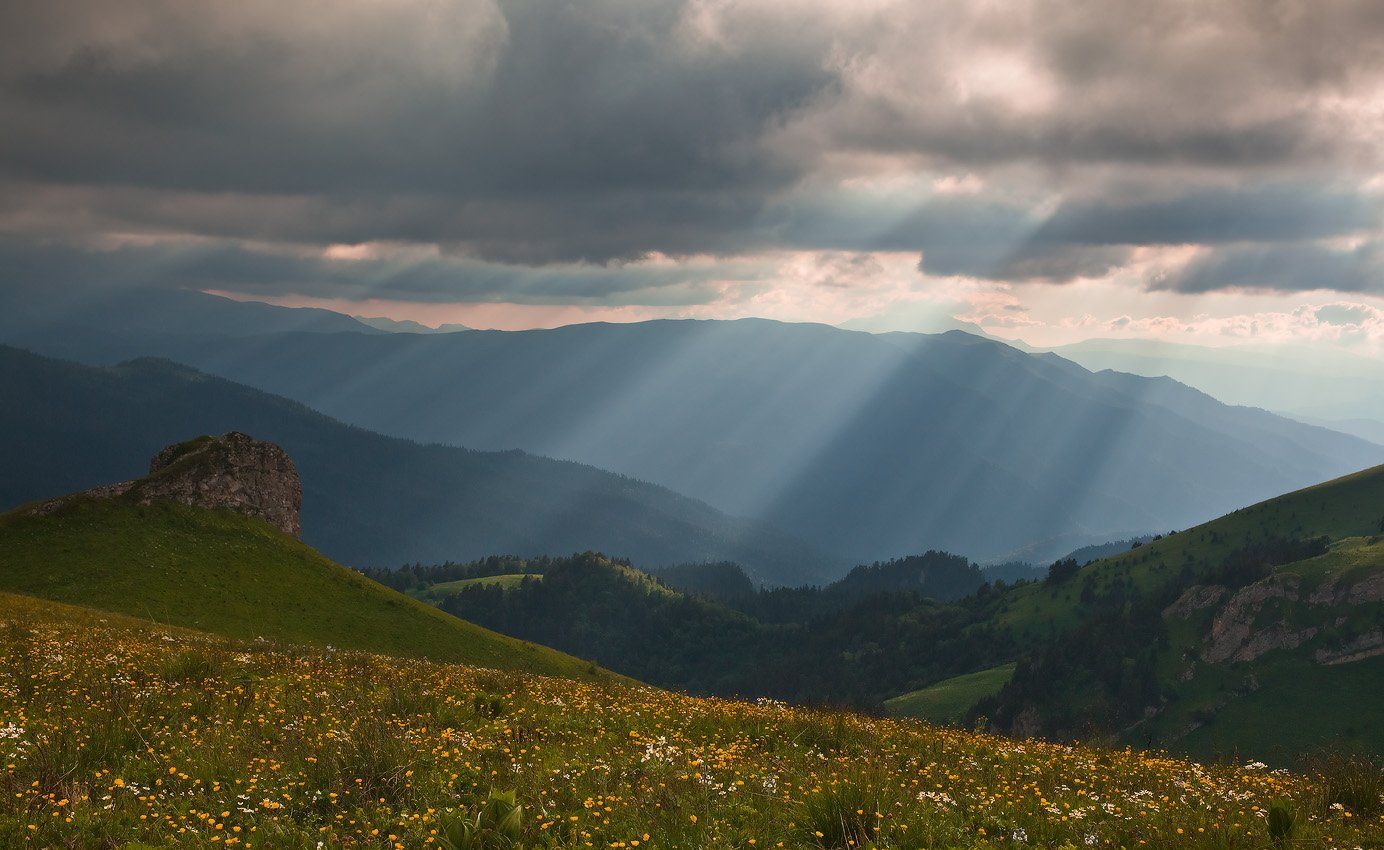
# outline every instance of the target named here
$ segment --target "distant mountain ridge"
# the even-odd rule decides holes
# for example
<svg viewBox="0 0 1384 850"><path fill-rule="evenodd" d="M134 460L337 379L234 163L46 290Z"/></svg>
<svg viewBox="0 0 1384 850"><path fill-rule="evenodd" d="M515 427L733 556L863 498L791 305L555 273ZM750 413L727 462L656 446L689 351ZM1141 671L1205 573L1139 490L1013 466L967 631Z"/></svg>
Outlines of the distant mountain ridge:
<svg viewBox="0 0 1384 850"><path fill-rule="evenodd" d="M41 349L102 363L140 353L158 354L298 400L357 425L393 435L483 449L513 448L580 461L670 487L730 513L768 522L854 563L938 548L987 561L1039 540L1069 536L1074 545L1184 527L1267 497L1383 461L1384 447L1249 408L1230 407L1174 381L1087 370L1054 354L1034 355L963 333L874 335L818 325L742 320L576 325L547 330L442 334L277 333L248 338L116 333L42 341Z"/></svg>
<svg viewBox="0 0 1384 850"><path fill-rule="evenodd" d="M1384 421L1361 418L1337 419L1323 419L1309 416L1287 413L1288 418L1337 431L1379 444L1384 446Z"/></svg>
<svg viewBox="0 0 1384 850"><path fill-rule="evenodd" d="M1379 442L1378 420L1384 420L1384 359L1363 357L1330 347L1246 345L1214 347L1136 339L1094 339L1050 349L1057 354L1093 370L1112 369L1145 376L1169 376L1232 404L1252 405L1281 412L1303 421L1324 420L1348 423L1352 420L1375 420L1373 433L1353 429L1347 424L1339 430Z"/></svg>
<svg viewBox="0 0 1384 850"><path fill-rule="evenodd" d="M433 327L411 320L398 320L382 317L352 316L355 320L375 329L392 333L415 333L426 334L451 333L472 330L468 326L456 323L446 323Z"/></svg>
<svg viewBox="0 0 1384 850"><path fill-rule="evenodd" d="M339 314L248 304L185 291L135 317L119 310L99 316L55 309L65 320L106 318L66 332L36 329L25 318L0 320L0 337L57 356L103 365L147 355L166 357L303 403L349 423L394 436L488 450L514 449L589 464L671 488L733 515L761 520L806 540L845 563L882 560L937 547L989 562L1044 540L1060 553L1082 545L1186 527L1237 507L1383 461L1384 447L1251 408L1230 407L1173 380L1088 370L1054 354L1033 354L962 332L868 334L827 326L757 320L595 324L516 332L386 333ZM205 317L198 323L166 323L161 318L185 313ZM245 309L263 310L265 319L248 322Z"/></svg>
<svg viewBox="0 0 1384 850"><path fill-rule="evenodd" d="M241 301L201 292L118 285L62 287L8 282L0 291L0 342L19 338L38 339L60 335L169 333L241 337L280 332L347 333L384 333L352 317L322 308L292 308L252 301Z"/></svg>
<svg viewBox="0 0 1384 850"><path fill-rule="evenodd" d="M166 361L145 359L106 369L83 366L0 346L0 487L0 509L138 476L153 452L188 435L242 431L279 443L296 460L303 481L303 539L332 557L352 565L394 566L404 562L475 558L498 553L528 555L604 548L652 565L730 558L747 565L762 582L795 582L802 575L816 581L832 572L832 562L813 548L775 529L725 516L702 503L655 486L586 466L517 452L480 452L390 438L349 427L298 404Z"/></svg>

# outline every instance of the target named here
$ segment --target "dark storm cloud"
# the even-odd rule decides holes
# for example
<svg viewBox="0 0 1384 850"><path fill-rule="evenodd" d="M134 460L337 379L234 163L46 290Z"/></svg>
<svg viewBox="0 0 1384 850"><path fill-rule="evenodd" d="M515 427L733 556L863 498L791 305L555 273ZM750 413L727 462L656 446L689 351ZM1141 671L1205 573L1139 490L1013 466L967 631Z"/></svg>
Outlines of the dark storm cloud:
<svg viewBox="0 0 1384 850"><path fill-rule="evenodd" d="M1376 197L1331 188L1279 184L1235 189L1196 189L1159 200L1136 202L1099 199L1069 200L1047 215L1028 205L968 195L942 195L908 206L859 197L833 195L785 209L771 225L776 239L783 244L851 250L921 251L920 270L930 274L971 276L995 279L1060 281L1103 275L1123 264L1136 246L1292 241L1348 235L1380 228L1383 203ZM1167 195L1166 187L1143 186L1125 189L1123 194L1141 197Z"/></svg>
<svg viewBox="0 0 1384 850"><path fill-rule="evenodd" d="M590 4L508 3L498 10L480 1L452 4L469 12L453 22L456 43L417 54L427 16L443 4L402 3L396 15L424 20L362 32L347 27L332 43L281 27L270 6L255 4L222 13L265 23L224 32L214 16L204 27L189 19L199 11L169 12L175 37L144 35L131 41L82 41L67 54L8 70L0 102L8 132L0 136L0 166L12 179L110 188L135 187L185 193L240 192L248 215L225 223L245 229L254 219L252 207L310 196L368 219L323 236L330 241L365 238L463 239L494 255L562 259L637 255L650 250L684 250L678 228L715 220L735 228L763 197L795 177L758 143L766 128L831 84L819 43L766 31L750 50L719 50L683 44L681 4L654 0L612 0ZM384 213L383 234L368 232L370 207L395 202L442 215L409 220ZM113 13L97 3L80 12L99 18ZM324 17L343 13L328 3L317 8ZM563 239L563 227L591 242ZM605 232L630 227L620 241Z"/></svg>
<svg viewBox="0 0 1384 850"><path fill-rule="evenodd" d="M1372 242L1353 249L1335 249L1313 244L1297 244L1242 246L1214 250L1183 269L1154 281L1153 288L1195 293L1224 289L1255 289L1285 291L1324 289L1343 292L1384 293L1384 245Z"/></svg>
<svg viewBox="0 0 1384 850"><path fill-rule="evenodd" d="M1144 245L1296 240L1336 236L1381 226L1381 201L1350 191L1339 191L1303 185L1268 185L1239 190L1196 190L1164 200L1136 203L1104 201L1063 204L1033 235L1033 241L1051 243Z"/></svg>
<svg viewBox="0 0 1384 850"><path fill-rule="evenodd" d="M465 258L394 253L350 259L258 249L231 242L131 245L101 250L17 240L0 240L0 286L55 282L71 287L142 287L227 291L272 297L287 292L314 297L356 299L375 298L422 302L501 301L520 303L589 303L620 304L640 292L636 303L674 305L704 302L711 294L708 288L711 278L737 271L734 267L701 268L670 265L547 265L539 267L499 264ZM751 281L757 270L743 265L737 272Z"/></svg>
<svg viewBox="0 0 1384 850"><path fill-rule="evenodd" d="M719 0L434 0L175 3L164 0L13 1L0 13L0 233L73 245L114 236L210 240L225 252L184 274L250 292L351 296L375 286L418 299L486 297L599 299L667 287L688 298L685 279L618 263L650 254L730 256L781 249L920 252L922 271L1012 280L1064 280L1107 273L1127 262L1135 245L1303 242L1380 227L1378 201L1341 187L1380 168L1376 94L1384 78L1384 5L1372 0L1105 3L1094 0L1017 0L1013 4ZM439 245L446 259L360 280L366 267L304 266L314 247L381 240ZM877 172L974 176L982 186L973 195L899 198L839 187ZM1223 273L1185 276L1192 288L1239 278L1227 252ZM108 260L108 253L71 248L70 262ZM1319 279L1352 283L1351 275L1325 267Z"/></svg>
<svg viewBox="0 0 1384 850"><path fill-rule="evenodd" d="M1298 242L1375 231L1381 226L1381 203L1379 198L1353 192L1300 185L1269 185L1237 189L1198 189L1162 200L1140 202L1087 200L1065 203L1028 231L997 227L988 238L972 238L968 243L944 242L930 255L925 247L920 269L939 274L964 274L995 279L1062 281L1106 275L1126 263L1134 247L1202 244ZM1240 286L1228 265L1221 285L1215 282L1223 276L1209 269L1197 274L1194 288L1209 289ZM1297 258L1296 272L1311 259L1297 246L1281 250ZM1324 268L1318 280L1350 282L1350 276ZM1242 248L1243 257L1274 254L1270 247ZM1308 253L1334 262L1335 252L1323 249ZM981 250L955 251L956 244L981 245ZM1146 186L1138 195L1158 195L1158 189ZM1315 288L1304 284L1293 288Z"/></svg>
<svg viewBox="0 0 1384 850"><path fill-rule="evenodd" d="M456 21L456 56L415 54L427 14L440 4L402 3L397 14L421 18L416 27L341 33L339 38L367 40L363 46L315 41L301 34L253 26L231 41L210 22L205 30L181 19L176 43L86 44L54 65L14 73L7 82L7 108L33 119L0 142L7 170L16 176L79 182L130 184L190 190L293 193L440 193L460 195L554 196L599 187L608 191L719 188L735 183L774 184L781 179L753 145L764 127L830 81L813 55L783 49L716 57L676 49L679 4L655 1L578 4L512 3L488 26ZM463 0L453 5L484 18L488 4ZM249 3L247 16L264 7ZM99 4L88 14L106 15Z"/></svg>
<svg viewBox="0 0 1384 850"><path fill-rule="evenodd" d="M1034 238L1044 223L1039 213L1026 205L973 196L939 195L915 204L884 201L860 195L835 194L770 209L760 223L772 234L771 243L808 249L826 248L844 251L920 251L919 271L934 275L959 275L997 279L1065 279L1106 271L1128 253L1120 248L1087 246Z"/></svg>
<svg viewBox="0 0 1384 850"><path fill-rule="evenodd" d="M464 247L476 255L507 262L590 261L637 257L653 249L672 254L698 253L715 246L724 251L763 243L753 230L765 206L761 198L733 189L718 193L572 193L542 198L424 195L340 196L164 191L128 186L48 186L0 181L0 232L22 230L87 238L109 232L148 234L184 232L211 237L312 244L408 241Z"/></svg>

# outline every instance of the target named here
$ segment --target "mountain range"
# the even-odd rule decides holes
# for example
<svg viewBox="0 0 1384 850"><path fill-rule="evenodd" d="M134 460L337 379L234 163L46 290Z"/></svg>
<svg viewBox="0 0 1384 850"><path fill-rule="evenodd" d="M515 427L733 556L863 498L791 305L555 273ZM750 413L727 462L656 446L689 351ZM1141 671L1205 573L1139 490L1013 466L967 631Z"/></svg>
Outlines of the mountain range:
<svg viewBox="0 0 1384 850"><path fill-rule="evenodd" d="M769 523L850 564L938 548L992 560L1040 540L1061 540L1061 549L1188 526L1251 502L1383 461L1380 445L1254 409L1229 406L1173 380L1086 369L1054 354L1031 354L962 332L869 334L826 326L765 321L657 321L622 325L594 324L519 332L475 331L429 335L336 329L245 334L236 329L171 333L115 320L62 333L10 328L7 338L44 352L97 364L154 354L303 403L345 422L392 436L486 450L514 449L584 463L665 486L733 515Z"/></svg>
<svg viewBox="0 0 1384 850"><path fill-rule="evenodd" d="M114 330L127 334L168 333L207 335L253 336L284 331L386 333L348 315L317 308L289 308L252 301L241 301L202 292L121 285L56 285L8 280L0 288L0 338L56 339L95 335Z"/></svg>
<svg viewBox="0 0 1384 850"><path fill-rule="evenodd" d="M697 501L645 483L572 462L557 461L520 452L481 452L385 437L339 423L302 405L165 361L145 359L106 369L49 359L22 350L0 347L0 490L0 509L137 476L155 450L190 435L243 431L280 443L294 457L303 476L303 539L335 558L353 566L388 565L505 553L532 555L599 548L658 564L731 558L746 564L760 581L818 580L832 564L811 547L764 525L731 518Z"/></svg>
<svg viewBox="0 0 1384 850"><path fill-rule="evenodd" d="M337 313L231 301L202 293L119 290L100 301L43 306L35 297L0 324L0 338L41 352L103 366L154 355L303 403L338 420L393 437L491 451L518 450L589 465L653 483L800 538L841 566L939 548L995 561L1044 540L1058 553L1089 544L1185 527L1249 503L1384 461L1380 445L1255 409L1227 405L1171 379L1090 370L1052 353L1032 354L963 332L870 334L827 326L755 320L591 324L521 332L387 333Z"/></svg>

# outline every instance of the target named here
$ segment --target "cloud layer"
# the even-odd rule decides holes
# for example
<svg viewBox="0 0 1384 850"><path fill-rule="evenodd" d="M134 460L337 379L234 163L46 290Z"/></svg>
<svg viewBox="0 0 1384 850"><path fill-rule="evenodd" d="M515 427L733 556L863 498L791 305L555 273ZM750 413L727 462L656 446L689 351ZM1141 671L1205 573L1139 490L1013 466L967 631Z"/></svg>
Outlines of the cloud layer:
<svg viewBox="0 0 1384 850"><path fill-rule="evenodd" d="M5 280L100 281L211 288L267 297L687 306L803 283L778 278L784 252L832 257L811 285L845 288L874 274L858 255L912 253L914 288L957 277L1003 285L1118 279L1133 292L1308 291L1384 294L1384 6L1373 0L1149 0L1121 5L1087 0L907 2L903 0L594 0L590 2L447 0L174 3L167 0L17 0L0 7L0 220Z"/></svg>

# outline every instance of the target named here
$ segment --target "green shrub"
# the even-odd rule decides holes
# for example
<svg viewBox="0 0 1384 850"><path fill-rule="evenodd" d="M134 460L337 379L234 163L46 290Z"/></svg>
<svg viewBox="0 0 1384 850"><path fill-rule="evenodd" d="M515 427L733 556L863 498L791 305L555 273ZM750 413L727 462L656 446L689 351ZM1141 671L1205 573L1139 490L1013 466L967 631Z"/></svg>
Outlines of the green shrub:
<svg viewBox="0 0 1384 850"><path fill-rule="evenodd" d="M496 718L504 715L506 708L505 702L502 697L482 692L472 696L472 708L476 715L487 718Z"/></svg>
<svg viewBox="0 0 1384 850"><path fill-rule="evenodd" d="M1292 838L1295 830L1296 822L1296 815L1286 802L1275 802L1270 805L1268 813L1267 824L1271 839L1276 843L1284 843Z"/></svg>
<svg viewBox="0 0 1384 850"><path fill-rule="evenodd" d="M515 791L511 790L506 792L492 791L486 803L472 817L462 813L444 827L441 845L448 850L522 850L520 844L523 808L517 803Z"/></svg>

